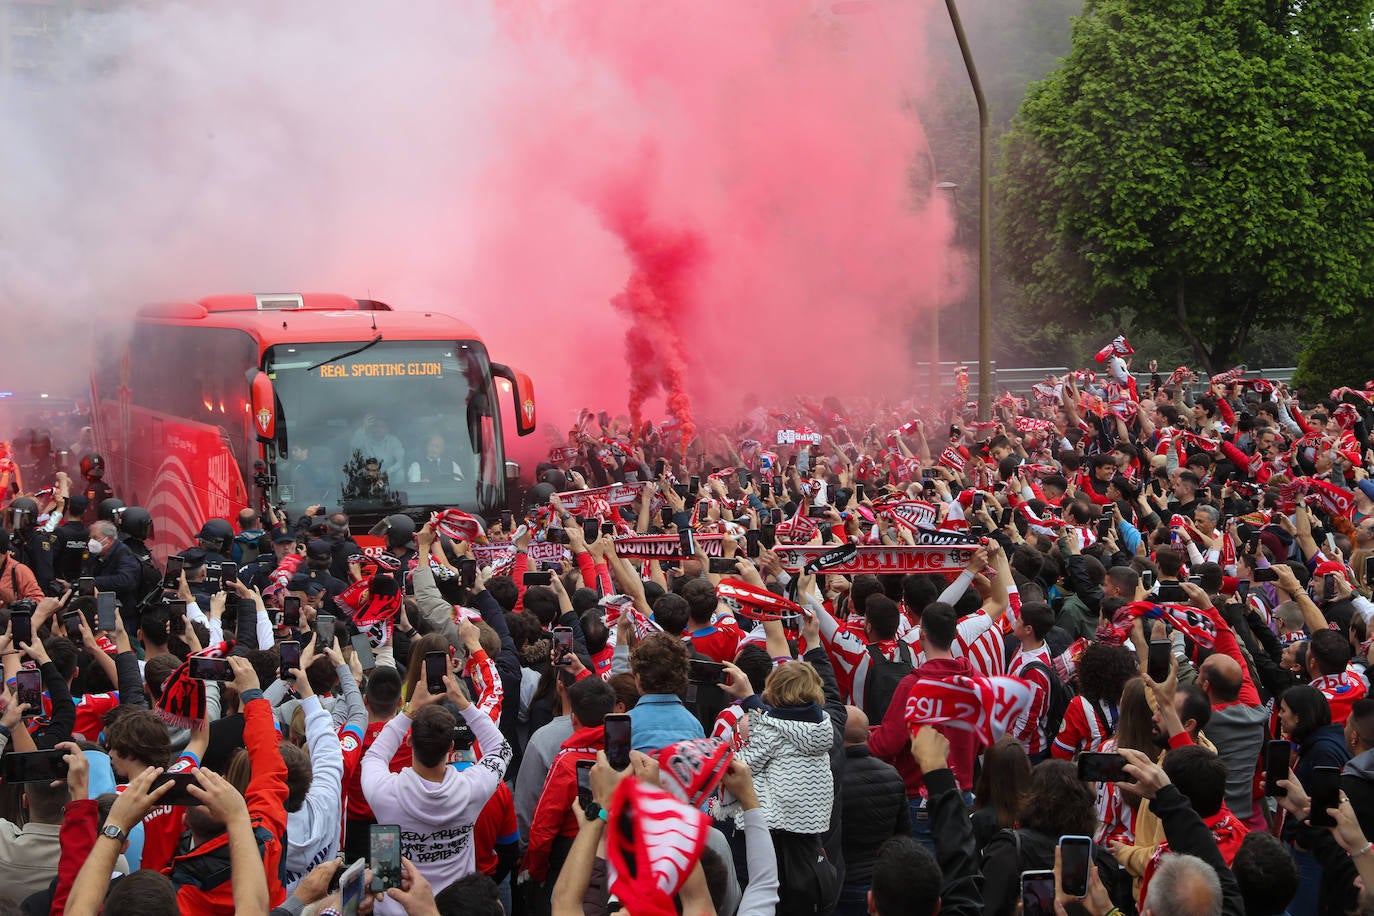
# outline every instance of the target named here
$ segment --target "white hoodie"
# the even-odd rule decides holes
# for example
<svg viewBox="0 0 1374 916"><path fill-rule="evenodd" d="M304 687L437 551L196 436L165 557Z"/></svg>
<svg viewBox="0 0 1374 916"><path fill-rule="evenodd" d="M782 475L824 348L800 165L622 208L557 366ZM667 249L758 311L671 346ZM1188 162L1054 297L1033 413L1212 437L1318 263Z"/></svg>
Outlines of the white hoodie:
<svg viewBox="0 0 1374 916"><path fill-rule="evenodd" d="M379 824L398 824L401 829L402 855L411 861L437 891L476 871L472 832L476 819L501 782L511 757L511 747L492 720L474 704L461 712L484 754L477 764L462 771L446 766L442 783L426 781L412 767L392 774L388 763L411 728L411 718L401 713L389 721L365 754L361 766L361 788ZM405 912L398 902L385 897L376 904L375 913L399 916Z"/></svg>

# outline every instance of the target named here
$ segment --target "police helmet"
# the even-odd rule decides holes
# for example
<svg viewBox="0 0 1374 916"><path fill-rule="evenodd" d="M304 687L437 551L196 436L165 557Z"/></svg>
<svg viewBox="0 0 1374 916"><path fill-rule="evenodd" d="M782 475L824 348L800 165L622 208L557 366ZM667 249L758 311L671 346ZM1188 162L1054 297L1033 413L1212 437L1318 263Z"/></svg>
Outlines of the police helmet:
<svg viewBox="0 0 1374 916"><path fill-rule="evenodd" d="M142 507L134 506L126 509L120 514L119 523L121 531L129 537L135 540L146 541L153 537L153 521L149 511Z"/></svg>
<svg viewBox="0 0 1374 916"><path fill-rule="evenodd" d="M18 530L31 526L36 523L38 512L38 506L36 501L30 497L20 496L11 501L6 510L6 522L12 530Z"/></svg>
<svg viewBox="0 0 1374 916"><path fill-rule="evenodd" d="M402 514L395 514L386 519L387 527L386 536L388 547L398 548L407 546L414 536L416 529L416 524L410 517Z"/></svg>
<svg viewBox="0 0 1374 916"><path fill-rule="evenodd" d="M126 504L121 500L115 497L111 497L101 501L98 505L98 518L118 525L120 517L126 509Z"/></svg>
<svg viewBox="0 0 1374 916"><path fill-rule="evenodd" d="M80 458L80 472L83 477L90 479L102 478L105 472L105 462L102 456L97 453L88 453Z"/></svg>
<svg viewBox="0 0 1374 916"><path fill-rule="evenodd" d="M211 518L204 523L197 535L198 539L209 543L216 552L222 553L230 549L234 538L234 532L232 526L227 520L219 518Z"/></svg>

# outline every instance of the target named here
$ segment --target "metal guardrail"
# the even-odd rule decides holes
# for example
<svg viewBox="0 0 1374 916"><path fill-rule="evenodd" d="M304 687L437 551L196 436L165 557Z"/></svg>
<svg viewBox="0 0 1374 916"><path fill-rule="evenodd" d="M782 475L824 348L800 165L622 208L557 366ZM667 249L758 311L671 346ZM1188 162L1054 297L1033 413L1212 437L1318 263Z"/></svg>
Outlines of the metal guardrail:
<svg viewBox="0 0 1374 916"><path fill-rule="evenodd" d="M1033 385L1041 382L1048 376L1059 377L1071 371L1068 367L998 367L995 361L992 365L992 375L994 395L1008 390L1017 395L1028 395ZM938 375L942 392L953 393L954 373L957 366L965 365L969 368L970 399L978 396L978 377L977 364L951 362L939 362ZM1246 379L1263 378L1273 381L1290 382L1297 367L1282 367L1262 369L1247 369L1244 375ZM1206 393L1209 387L1207 374L1200 372L1198 381L1194 384L1192 392L1195 397ZM915 368L915 377L922 380L928 377L929 363L916 363ZM1149 384L1150 372L1137 372L1133 374L1142 388ZM1167 378L1169 372L1161 372L1162 378Z"/></svg>

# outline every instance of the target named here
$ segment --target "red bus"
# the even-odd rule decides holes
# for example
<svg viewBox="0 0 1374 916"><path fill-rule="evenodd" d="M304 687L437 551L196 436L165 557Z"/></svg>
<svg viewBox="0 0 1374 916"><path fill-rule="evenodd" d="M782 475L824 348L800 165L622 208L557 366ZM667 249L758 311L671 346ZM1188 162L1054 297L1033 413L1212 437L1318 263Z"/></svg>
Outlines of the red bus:
<svg viewBox="0 0 1374 916"><path fill-rule="evenodd" d="M97 356L92 381L92 410L97 446L107 461L107 481L127 504L145 506L154 517L159 555L189 545L206 518L234 519L240 509L270 502L298 515L312 505L343 508L356 531L364 532L386 515L403 512L419 518L431 510L455 506L489 518L506 507L508 466L504 459L498 386L514 395L516 432L523 437L535 429L534 389L526 373L490 361L481 339L465 323L433 311L393 311L386 303L331 294L229 295L144 307L120 346L105 346Z"/></svg>

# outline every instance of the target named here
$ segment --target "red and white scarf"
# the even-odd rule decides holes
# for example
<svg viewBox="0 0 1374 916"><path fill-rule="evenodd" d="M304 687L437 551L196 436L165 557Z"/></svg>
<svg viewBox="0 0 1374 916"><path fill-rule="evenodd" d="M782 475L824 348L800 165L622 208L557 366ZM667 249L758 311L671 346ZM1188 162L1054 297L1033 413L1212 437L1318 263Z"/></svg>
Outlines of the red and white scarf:
<svg viewBox="0 0 1374 916"><path fill-rule="evenodd" d="M972 731L985 746L994 744L1030 705L1034 697L1034 688L1029 682L1019 678L999 676L956 676L940 679L917 679L908 698L905 713L908 723L917 728L923 725L940 725Z"/></svg>
<svg viewBox="0 0 1374 916"><path fill-rule="evenodd" d="M626 777L620 781L610 801L605 844L610 890L633 916L677 916L673 898L697 864L706 845L710 822L705 813L682 802L660 788L649 785L634 777Z"/></svg>

